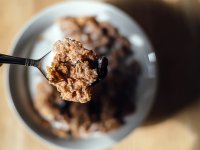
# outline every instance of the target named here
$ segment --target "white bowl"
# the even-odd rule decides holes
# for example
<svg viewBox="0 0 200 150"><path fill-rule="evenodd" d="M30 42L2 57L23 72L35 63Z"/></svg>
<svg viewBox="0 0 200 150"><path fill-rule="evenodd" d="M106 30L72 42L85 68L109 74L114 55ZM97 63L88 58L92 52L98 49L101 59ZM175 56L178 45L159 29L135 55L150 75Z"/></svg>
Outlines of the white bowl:
<svg viewBox="0 0 200 150"><path fill-rule="evenodd" d="M131 43L135 53L134 57L137 59L140 64L142 69L142 73L140 77L136 92L136 110L134 114L126 118L127 123L120 128L110 133L96 137L92 136L86 139L72 139L62 140L51 135L48 130L45 130L41 127L39 118L33 109L31 104L32 98L35 92L35 88L37 83L40 79L34 75L38 72L35 68L26 68L22 66L10 66L8 70L7 80L8 88L8 94L10 98L10 103L15 112L30 131L45 142L60 148L77 149L104 149L116 143L128 135L135 128L142 123L148 114L153 103L156 87L156 72L155 55L152 49L152 47L148 39L142 30L135 21L122 11L111 5L98 2L63 2L46 9L33 18L22 30L17 37L12 48L12 54L16 56L35 58L39 58L51 49L50 44L59 38L59 36L55 36L54 27L52 27L56 19L62 16L91 16L95 15L100 20L106 20L118 28L121 34L127 37ZM35 39L42 33L47 39L40 43ZM54 38L48 38L49 32L54 35Z"/></svg>

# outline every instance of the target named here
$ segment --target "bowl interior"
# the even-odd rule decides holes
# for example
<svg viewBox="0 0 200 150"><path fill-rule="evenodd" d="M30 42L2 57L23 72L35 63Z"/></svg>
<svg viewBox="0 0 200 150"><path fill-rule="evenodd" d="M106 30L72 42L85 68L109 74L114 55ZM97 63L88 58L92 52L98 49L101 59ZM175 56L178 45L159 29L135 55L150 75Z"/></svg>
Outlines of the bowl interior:
<svg viewBox="0 0 200 150"><path fill-rule="evenodd" d="M62 16L96 16L100 20L106 20L118 28L121 34L128 38L130 41L135 53L134 56L136 60L140 63L142 69L142 73L140 77L136 92L136 112L126 118L127 123L120 128L108 134L95 137L90 137L86 139L69 139L65 140L57 138L51 135L48 130L43 129L40 124L40 119L32 107L31 101L35 92L36 86L41 77L37 77L38 71L36 68L26 68L22 66L10 66L8 74L8 85L11 104L19 116L31 131L43 140L61 148L84 149L103 149L113 144L122 139L126 136L145 119L152 105L156 87L156 76L155 55L147 38L138 25L127 15L113 6L107 4L94 2L68 2L64 3L58 4L45 10L31 20L24 28L19 35L14 44L12 50L12 54L16 56L38 59L51 50L51 46L54 41L59 39L60 37L54 25L55 21ZM47 38L42 42L38 42L37 38L41 33Z"/></svg>

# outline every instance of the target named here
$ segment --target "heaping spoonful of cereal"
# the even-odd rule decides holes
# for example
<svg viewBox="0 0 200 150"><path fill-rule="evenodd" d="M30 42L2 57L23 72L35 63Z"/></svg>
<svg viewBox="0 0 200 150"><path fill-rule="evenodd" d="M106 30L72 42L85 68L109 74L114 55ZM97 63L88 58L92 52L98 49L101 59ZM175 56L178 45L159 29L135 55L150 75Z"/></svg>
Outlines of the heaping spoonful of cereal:
<svg viewBox="0 0 200 150"><path fill-rule="evenodd" d="M85 103L91 100L91 87L95 84L100 80L105 78L107 74L107 69L108 61L106 57L102 56L103 57L98 57L94 51L85 49L81 43L77 41L66 38L62 41L58 41L53 45L53 50L48 53L40 59L36 60L11 56L0 54L0 63L14 64L37 67L48 80L50 84L56 87L61 94L62 99L72 101L78 102Z"/></svg>

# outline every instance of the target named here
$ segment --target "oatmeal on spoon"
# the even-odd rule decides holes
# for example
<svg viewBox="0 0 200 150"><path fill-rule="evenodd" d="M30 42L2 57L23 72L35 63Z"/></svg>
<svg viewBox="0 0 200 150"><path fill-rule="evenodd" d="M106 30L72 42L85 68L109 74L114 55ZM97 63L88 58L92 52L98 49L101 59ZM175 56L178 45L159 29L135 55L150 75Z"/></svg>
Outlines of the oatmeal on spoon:
<svg viewBox="0 0 200 150"><path fill-rule="evenodd" d="M76 102L85 103L91 100L91 87L102 79L106 77L107 73L107 69L108 61L106 57L98 57L96 53L92 50L85 49L81 43L77 41L66 38L60 42L60 40L55 43L53 47L53 50L40 59L36 60L11 56L0 54L0 63L13 64L37 67L53 86L55 86L60 93L63 100L67 100Z"/></svg>
<svg viewBox="0 0 200 150"><path fill-rule="evenodd" d="M78 102L85 103L91 100L91 85L99 80L104 78L106 75L108 62L106 58L104 57L99 58L93 50L89 50L85 49L81 43L77 41L66 38L62 41L58 41L54 44L53 51L55 54L55 56L52 62L50 67L47 68L47 77L49 81L50 84L54 85L61 94L62 99L67 100ZM103 62L103 65L99 64Z"/></svg>

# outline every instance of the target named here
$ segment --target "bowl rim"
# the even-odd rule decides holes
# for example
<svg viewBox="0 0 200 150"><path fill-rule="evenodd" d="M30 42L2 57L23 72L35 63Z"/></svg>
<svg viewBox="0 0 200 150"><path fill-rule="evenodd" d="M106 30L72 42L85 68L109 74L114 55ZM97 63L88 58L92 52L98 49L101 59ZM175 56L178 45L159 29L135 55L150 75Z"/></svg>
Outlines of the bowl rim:
<svg viewBox="0 0 200 150"><path fill-rule="evenodd" d="M33 23L43 15L49 13L47 12L56 7L57 7L68 4L89 4L102 5L103 7L107 7L119 12L124 16L125 16L132 22L137 26L137 28L141 30L142 31L141 33L144 39L148 42L151 49L152 50L148 49L149 52L154 53L156 59L156 55L154 51L151 51L154 49L148 37L138 23L131 17L125 12L119 8L109 3L107 3L100 1L91 1L88 0L84 1L67 1L59 2L55 4L48 6L42 9L31 17L22 27L19 31L15 36L11 44L10 49L8 53L11 54L13 54L18 43L22 36ZM11 87L10 86L10 80L9 76L10 72L10 66L9 64L6 68L5 74L4 74L6 79L4 82L6 88L6 92L7 100L9 106L11 110L16 117L25 129L26 130L32 135L38 139L38 141L42 141L46 145L49 147L57 148L62 149L71 149L69 148L60 146L53 143L44 138L43 138L39 135L27 124L19 113L13 101L14 101L10 91ZM156 76L155 81L155 93L153 96L152 104L151 105L149 111L150 112L151 109L154 102L155 97L157 89L157 79L158 75L157 70L157 61L154 62L155 66L155 72ZM130 131L125 137L118 141L124 140L123 139L127 136L131 133ZM148 113L144 119L150 114ZM76 150L76 148L73 148L73 150Z"/></svg>

